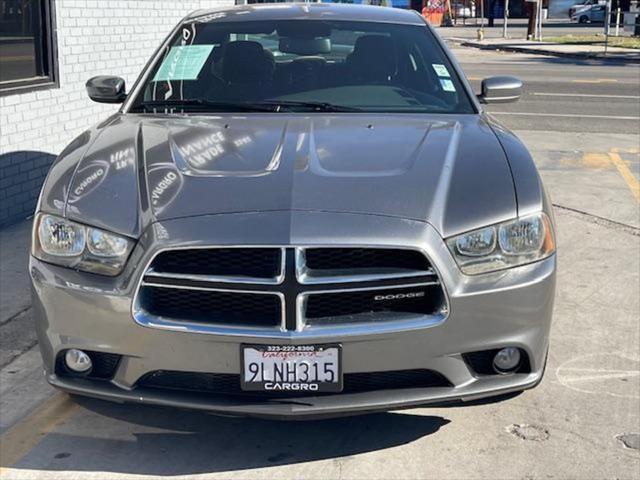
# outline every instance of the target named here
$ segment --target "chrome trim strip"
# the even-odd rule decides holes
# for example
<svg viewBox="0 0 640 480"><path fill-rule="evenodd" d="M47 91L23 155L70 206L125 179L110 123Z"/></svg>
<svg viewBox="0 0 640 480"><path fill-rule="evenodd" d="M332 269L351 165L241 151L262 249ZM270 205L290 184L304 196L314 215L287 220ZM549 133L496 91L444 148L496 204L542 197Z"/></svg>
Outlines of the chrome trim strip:
<svg viewBox="0 0 640 480"><path fill-rule="evenodd" d="M434 327L443 323L446 319L446 315L422 316L405 319L401 321L345 324L338 326L330 326L324 327L310 326L301 331L284 331L280 329L260 329L253 327L237 328L214 324L205 325L186 322L175 322L159 317L151 317L141 312L136 318L136 323L144 327L188 333L207 334L211 335L263 339L286 340L314 341L318 339L325 341L333 337L374 336L379 334L398 333Z"/></svg>
<svg viewBox="0 0 640 480"><path fill-rule="evenodd" d="M231 289L176 285L168 285L152 282L142 281L137 291L133 308L133 315L136 322L144 326L151 326L159 328L202 333L215 333L227 335L246 335L248 331L256 332L257 331L270 332L275 331L286 332L286 320L285 297L283 293L277 292ZM229 324L220 325L216 324L204 324L186 321L179 321L163 317L151 316L145 311L139 303L139 297L140 289L144 287L166 288L182 290L190 290L261 295L270 295L277 296L280 300L281 315L279 328L263 328L247 326L228 326Z"/></svg>
<svg viewBox="0 0 640 480"><path fill-rule="evenodd" d="M223 283L238 284L273 285L279 285L284 282L286 271L286 249L282 247L263 247L241 246L231 246L227 247L223 246L218 247L202 246L181 246L173 248L167 247L156 252L148 263L143 276L160 277L175 279ZM156 258L162 253L169 251L186 250L208 250L231 249L231 248L254 249L261 249L270 248L274 250L280 250L280 270L278 275L270 278L231 276L206 275L156 272L151 266Z"/></svg>
<svg viewBox="0 0 640 480"><path fill-rule="evenodd" d="M344 293L362 291L373 291L420 287L435 285L441 285L438 280L433 282L426 282L403 284L398 285L373 287L361 287L337 289L321 290L300 293L296 299L296 332L301 332L307 328L306 321L304 314L304 304L309 297L315 295L338 293ZM400 323L404 321L393 321L389 322L367 322L347 324L342 325L377 325L387 323L391 323L395 324ZM427 318L436 317L439 315L416 315L411 321L423 321ZM329 327L316 326L308 327L317 330L323 330L329 328L343 328L333 325ZM448 301L445 301L443 313L448 312Z"/></svg>
<svg viewBox="0 0 640 480"><path fill-rule="evenodd" d="M302 284L313 285L332 283L350 283L394 279L400 279L424 276L437 276L435 270L431 268L427 270L418 270L407 272L386 272L344 275L314 275L312 270L308 269L306 265L306 250L310 248L326 248L330 249L335 247L296 247L295 251L296 267L296 277L298 282ZM377 249L402 250L401 248L391 247L374 247ZM373 247L347 247L350 248L375 248ZM419 251L415 249L406 249L404 250Z"/></svg>

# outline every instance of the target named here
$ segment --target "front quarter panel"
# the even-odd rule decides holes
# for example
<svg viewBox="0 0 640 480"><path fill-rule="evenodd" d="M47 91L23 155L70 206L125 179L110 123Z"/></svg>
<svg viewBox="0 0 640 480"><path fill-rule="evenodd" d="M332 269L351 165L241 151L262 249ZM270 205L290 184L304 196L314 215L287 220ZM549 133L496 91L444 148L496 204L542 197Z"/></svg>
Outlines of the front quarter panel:
<svg viewBox="0 0 640 480"><path fill-rule="evenodd" d="M496 135L504 151L511 170L516 193L518 216L523 216L542 211L552 217L551 205L548 201L543 184L531 154L521 140L513 133L487 115L487 121Z"/></svg>

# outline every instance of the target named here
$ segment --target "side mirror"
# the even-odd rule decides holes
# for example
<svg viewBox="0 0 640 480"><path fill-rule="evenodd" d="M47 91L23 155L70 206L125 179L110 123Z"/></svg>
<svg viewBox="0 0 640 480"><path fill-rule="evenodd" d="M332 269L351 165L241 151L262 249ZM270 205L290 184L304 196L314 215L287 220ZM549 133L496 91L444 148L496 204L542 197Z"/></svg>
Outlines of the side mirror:
<svg viewBox="0 0 640 480"><path fill-rule="evenodd" d="M522 94L523 87L523 83L519 78L508 76L495 76L484 79L481 84L481 93L478 97L479 101L484 104L495 103L508 103L517 101Z"/></svg>
<svg viewBox="0 0 640 480"><path fill-rule="evenodd" d="M93 101L101 103L121 103L126 99L125 83L124 79L114 76L97 76L87 80L86 87L88 95Z"/></svg>

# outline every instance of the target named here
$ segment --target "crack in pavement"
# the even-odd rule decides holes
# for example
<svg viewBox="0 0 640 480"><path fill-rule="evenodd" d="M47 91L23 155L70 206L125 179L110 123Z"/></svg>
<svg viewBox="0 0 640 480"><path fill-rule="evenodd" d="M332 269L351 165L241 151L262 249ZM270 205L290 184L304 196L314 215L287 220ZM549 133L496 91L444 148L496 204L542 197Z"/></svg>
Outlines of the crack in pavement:
<svg viewBox="0 0 640 480"><path fill-rule="evenodd" d="M31 315L32 306L23 309L14 315L5 320L0 323L0 331L2 334L0 337L0 369L4 369L32 348L38 343L33 324L33 320Z"/></svg>
<svg viewBox="0 0 640 480"><path fill-rule="evenodd" d="M29 305L8 318L4 320L0 321L0 327L1 327L7 324L16 319L26 312L30 310L32 308L31 305Z"/></svg>
<svg viewBox="0 0 640 480"><path fill-rule="evenodd" d="M15 353L10 356L9 358L2 362L0 362L0 371L6 367L10 366L14 361L38 344L37 338L28 343L18 350L15 350Z"/></svg>
<svg viewBox="0 0 640 480"><path fill-rule="evenodd" d="M609 219L574 208L553 203L553 207L568 213L587 222L632 235L640 237L640 228L627 224Z"/></svg>

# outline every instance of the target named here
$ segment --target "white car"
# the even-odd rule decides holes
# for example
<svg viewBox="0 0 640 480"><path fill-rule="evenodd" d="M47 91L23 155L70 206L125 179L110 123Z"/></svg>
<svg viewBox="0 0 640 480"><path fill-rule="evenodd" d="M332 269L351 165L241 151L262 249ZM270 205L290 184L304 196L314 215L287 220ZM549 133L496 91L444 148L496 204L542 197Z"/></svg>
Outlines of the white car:
<svg viewBox="0 0 640 480"><path fill-rule="evenodd" d="M594 5L599 5L607 3L603 0L580 0L569 8L568 14L571 19L574 20L574 15L578 20L580 17L578 13L589 9ZM580 23L585 23L584 21Z"/></svg>
<svg viewBox="0 0 640 480"><path fill-rule="evenodd" d="M591 23L603 23L605 19L606 11L606 5L591 5L586 8L576 12L572 15L571 20L582 24Z"/></svg>

